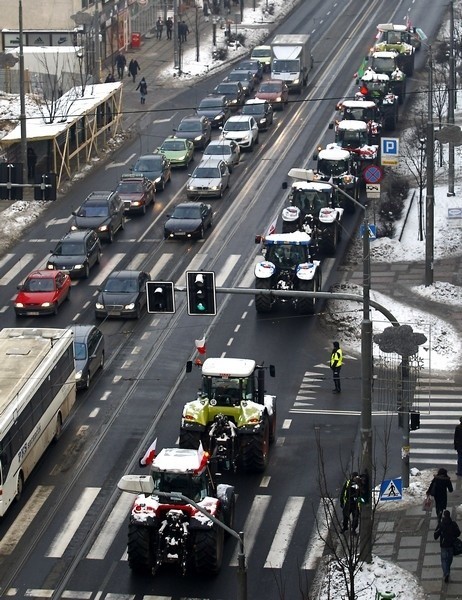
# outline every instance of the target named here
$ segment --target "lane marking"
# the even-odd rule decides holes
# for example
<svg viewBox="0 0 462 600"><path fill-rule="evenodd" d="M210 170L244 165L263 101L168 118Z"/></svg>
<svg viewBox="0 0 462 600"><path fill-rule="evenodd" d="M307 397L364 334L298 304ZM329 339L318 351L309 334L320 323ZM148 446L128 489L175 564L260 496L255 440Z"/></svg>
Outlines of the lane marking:
<svg viewBox="0 0 462 600"><path fill-rule="evenodd" d="M305 498L303 497L289 497L286 503L282 516L275 534L273 540L270 550L265 561L264 568L275 568L282 569L287 551L292 539L293 533L297 523Z"/></svg>
<svg viewBox="0 0 462 600"><path fill-rule="evenodd" d="M236 254L230 256L226 259L225 263L216 277L216 287L224 287L225 282L240 259L242 255Z"/></svg>
<svg viewBox="0 0 462 600"><path fill-rule="evenodd" d="M35 258L35 254L26 254L21 257L15 265L0 279L0 285L6 285L10 283L22 270L26 268L29 263Z"/></svg>
<svg viewBox="0 0 462 600"><path fill-rule="evenodd" d="M330 525L330 519L327 518L326 512L326 508L333 513L336 511L338 500L326 500L329 504L329 506L325 508L322 500L320 501L316 516L313 530L311 534L304 560L301 568L305 570L314 570L316 569L324 551L325 545L324 539L327 537Z"/></svg>
<svg viewBox="0 0 462 600"><path fill-rule="evenodd" d="M254 499L243 528L242 529L245 533L245 548L246 556L249 557L256 540L257 533L261 525L267 509L271 500L271 496L267 495L256 495ZM238 567L238 548L236 543L236 547L230 562L230 566Z"/></svg>
<svg viewBox="0 0 462 600"><path fill-rule="evenodd" d="M131 508L136 498L134 495L127 492L123 492L117 502L87 555L87 559L104 559L111 545L115 539L122 523L125 524L127 515Z"/></svg>
<svg viewBox="0 0 462 600"><path fill-rule="evenodd" d="M115 270L114 268L122 259L126 255L123 253L117 253L112 257L111 257L107 263L98 273L92 280L89 284L91 286L98 286L102 284L113 270Z"/></svg>

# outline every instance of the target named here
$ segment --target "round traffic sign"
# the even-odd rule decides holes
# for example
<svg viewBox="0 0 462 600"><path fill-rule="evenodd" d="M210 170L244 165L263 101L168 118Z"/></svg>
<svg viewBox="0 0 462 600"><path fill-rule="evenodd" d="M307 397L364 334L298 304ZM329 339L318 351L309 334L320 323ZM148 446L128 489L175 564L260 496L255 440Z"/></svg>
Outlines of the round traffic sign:
<svg viewBox="0 0 462 600"><path fill-rule="evenodd" d="M363 178L365 182L369 184L380 183L383 178L383 170L380 166L376 165L369 165L363 169Z"/></svg>

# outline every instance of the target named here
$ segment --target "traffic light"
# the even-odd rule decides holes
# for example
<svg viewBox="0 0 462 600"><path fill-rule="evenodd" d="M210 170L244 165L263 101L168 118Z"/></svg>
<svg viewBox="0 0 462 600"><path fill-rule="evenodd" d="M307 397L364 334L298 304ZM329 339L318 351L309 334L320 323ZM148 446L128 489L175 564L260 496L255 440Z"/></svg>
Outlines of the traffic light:
<svg viewBox="0 0 462 600"><path fill-rule="evenodd" d="M187 279L187 289L188 315L216 315L216 301L215 272L189 271L186 273Z"/></svg>
<svg viewBox="0 0 462 600"><path fill-rule="evenodd" d="M34 193L34 200L41 201L39 200L51 201L55 201L57 198L57 177L56 173L52 172L42 174L38 174L35 176Z"/></svg>
<svg viewBox="0 0 462 600"><path fill-rule="evenodd" d="M410 414L410 431L414 431L420 428L420 413L416 411L411 411Z"/></svg>
<svg viewBox="0 0 462 600"><path fill-rule="evenodd" d="M0 199L19 200L23 199L23 187L14 187L8 188L5 184L9 183L16 184L23 184L23 163L0 163Z"/></svg>
<svg viewBox="0 0 462 600"><path fill-rule="evenodd" d="M172 314L175 313L175 303L174 286L173 282L150 281L146 282L147 304L147 309L148 313L168 313Z"/></svg>

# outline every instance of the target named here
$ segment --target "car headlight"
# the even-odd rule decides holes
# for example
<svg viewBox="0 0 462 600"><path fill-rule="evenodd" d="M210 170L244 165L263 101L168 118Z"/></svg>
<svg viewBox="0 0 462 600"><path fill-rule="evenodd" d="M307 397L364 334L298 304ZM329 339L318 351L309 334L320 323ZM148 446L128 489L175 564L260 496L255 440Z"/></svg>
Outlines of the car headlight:
<svg viewBox="0 0 462 600"><path fill-rule="evenodd" d="M78 381L82 379L82 378L83 373L81 369L80 371L76 371L75 376L76 381Z"/></svg>
<svg viewBox="0 0 462 600"><path fill-rule="evenodd" d="M50 270L54 270L54 265L51 263L47 263L47 269Z"/></svg>
<svg viewBox="0 0 462 600"><path fill-rule="evenodd" d="M141 205L142 203L141 201L137 200L136 201L132 201L131 204L132 206L136 207Z"/></svg>
<svg viewBox="0 0 462 600"><path fill-rule="evenodd" d="M218 191L220 189L220 185L213 185L215 186L211 186L210 189L212 191Z"/></svg>
<svg viewBox="0 0 462 600"><path fill-rule="evenodd" d="M23 308L24 306L24 304L19 302L17 302L16 304L15 302L15 307L19 308Z"/></svg>
<svg viewBox="0 0 462 600"><path fill-rule="evenodd" d="M216 115L214 118L214 120L219 120L223 118L223 115L219 114L220 115Z"/></svg>
<svg viewBox="0 0 462 600"><path fill-rule="evenodd" d="M133 310L135 307L135 303L133 302L130 303L124 306L124 309L127 310Z"/></svg>
<svg viewBox="0 0 462 600"><path fill-rule="evenodd" d="M194 138L194 141L200 141L202 139L203 135L203 134L200 135Z"/></svg>
<svg viewBox="0 0 462 600"><path fill-rule="evenodd" d="M297 79L293 80L293 82L291 83L298 85L300 80L299 79L298 77Z"/></svg>
<svg viewBox="0 0 462 600"><path fill-rule="evenodd" d="M71 227L71 231L75 231L78 230L77 226L74 224L72 224Z"/></svg>
<svg viewBox="0 0 462 600"><path fill-rule="evenodd" d="M52 303L50 302L43 302L41 305L42 307L47 308L52 306Z"/></svg>
<svg viewBox="0 0 462 600"><path fill-rule="evenodd" d="M103 232L108 231L109 227L108 225L102 225L98 227L98 231Z"/></svg>
<svg viewBox="0 0 462 600"><path fill-rule="evenodd" d="M76 270L80 270L84 268L84 265L82 264L78 264L74 265L73 269Z"/></svg>
<svg viewBox="0 0 462 600"><path fill-rule="evenodd" d="M231 99L231 104L236 104L237 103L237 99L233 99L232 101Z"/></svg>
<svg viewBox="0 0 462 600"><path fill-rule="evenodd" d="M266 123L266 118L261 118L259 121L260 124L262 124Z"/></svg>
<svg viewBox="0 0 462 600"><path fill-rule="evenodd" d="M100 310L104 310L105 307L103 303L97 301L95 305L96 307L96 309Z"/></svg>
<svg viewBox="0 0 462 600"><path fill-rule="evenodd" d="M280 96L275 99L276 102L281 102L282 100L282 96L281 98Z"/></svg>
<svg viewBox="0 0 462 600"><path fill-rule="evenodd" d="M160 175L159 177L158 177L154 180L154 184L155 182L156 184L161 182L162 178Z"/></svg>

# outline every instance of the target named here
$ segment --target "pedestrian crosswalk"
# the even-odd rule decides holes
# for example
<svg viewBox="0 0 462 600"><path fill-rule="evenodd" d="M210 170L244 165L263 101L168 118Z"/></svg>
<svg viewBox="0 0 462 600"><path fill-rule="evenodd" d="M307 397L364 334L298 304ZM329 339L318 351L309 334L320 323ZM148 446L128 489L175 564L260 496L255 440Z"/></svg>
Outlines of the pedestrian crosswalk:
<svg viewBox="0 0 462 600"><path fill-rule="evenodd" d="M411 433L410 465L422 470L443 467L447 469L450 474L456 470L457 457L453 444L455 426L459 423L459 419L462 415L462 387L449 378L428 378L420 377L418 386L414 396L415 406L420 412L420 428Z"/></svg>

